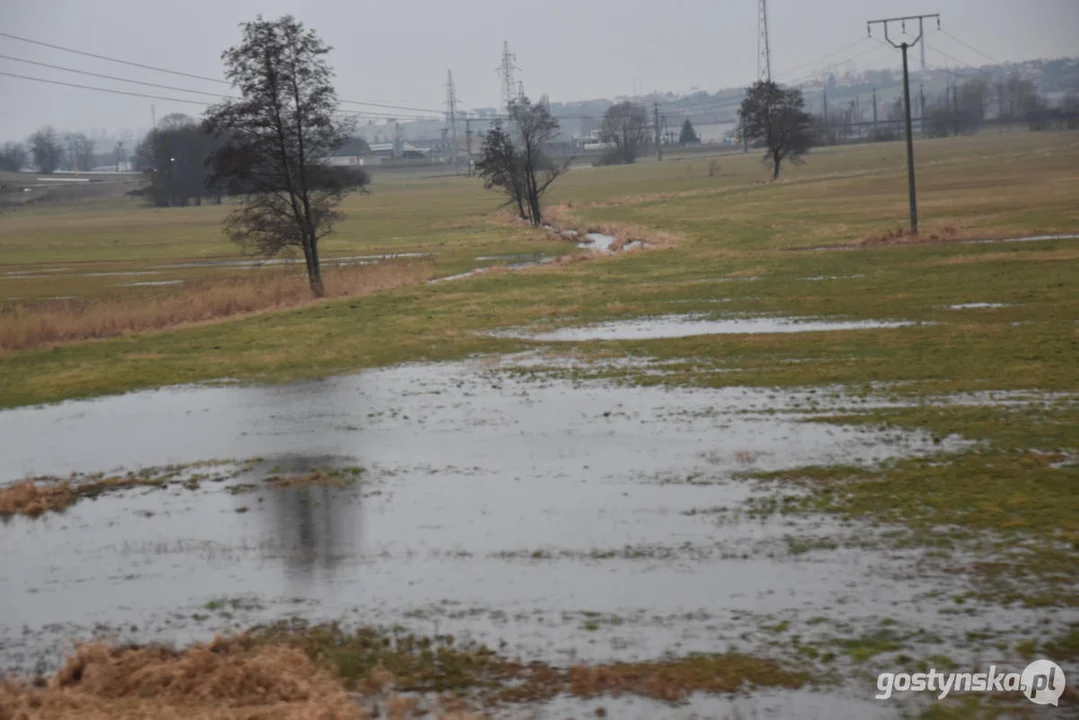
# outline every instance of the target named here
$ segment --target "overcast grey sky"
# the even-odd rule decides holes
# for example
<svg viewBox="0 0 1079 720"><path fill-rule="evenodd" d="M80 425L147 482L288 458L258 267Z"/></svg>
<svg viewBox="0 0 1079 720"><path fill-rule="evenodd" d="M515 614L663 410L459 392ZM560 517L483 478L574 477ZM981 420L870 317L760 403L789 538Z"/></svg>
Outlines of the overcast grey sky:
<svg viewBox="0 0 1079 720"><path fill-rule="evenodd" d="M548 92L553 100L575 100L631 94L634 90L709 91L750 83L756 74L756 0L551 0L525 3L518 0L187 0L183 3L147 0L0 0L0 31L81 50L201 75L221 77L220 51L240 40L237 25L261 12L268 17L291 13L319 32L335 48L330 59L337 72L341 98L441 109L447 68L454 70L458 95L465 107L497 106L499 94L498 65L504 40L508 40L522 70L517 74L531 97ZM769 0L774 71L781 82L854 55L859 68L899 67L900 55L870 40L806 68L801 65L866 38L866 19L940 11L945 31L999 61L1079 55L1079 0ZM21 139L43 123L74 130L149 127L151 102L159 117L176 110L198 115L201 106L105 94L0 76L0 140ZM213 83L151 72L32 45L0 36L0 54L196 90L217 91ZM0 58L0 71L167 96L199 98L43 68ZM991 61L940 32L929 37L928 63L942 67L960 61L978 66Z"/></svg>

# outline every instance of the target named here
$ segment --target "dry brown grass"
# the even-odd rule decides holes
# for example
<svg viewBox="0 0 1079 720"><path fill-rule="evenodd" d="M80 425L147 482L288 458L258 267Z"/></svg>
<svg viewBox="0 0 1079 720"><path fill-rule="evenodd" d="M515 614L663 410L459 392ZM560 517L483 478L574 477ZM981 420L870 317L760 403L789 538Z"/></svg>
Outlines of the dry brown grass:
<svg viewBox="0 0 1079 720"><path fill-rule="evenodd" d="M266 629L177 650L159 646L112 646L82 643L50 679L0 681L0 720L103 720L108 717L134 720L195 718L203 720L347 720L378 717L394 719L421 717L444 720L481 720L489 716L476 711L503 707L508 703L543 703L566 693L584 699L605 695L634 695L680 703L696 692L731 693L755 686L798 688L807 682L808 674L788 670L776 661L732 653L648 662L558 668L541 662L522 664L488 651L433 644L421 638L397 637L396 643L364 629L354 638L314 628L306 632L265 635Z"/></svg>
<svg viewBox="0 0 1079 720"><path fill-rule="evenodd" d="M31 517L37 517L49 511L63 512L74 500L68 482L43 484L28 480L8 487L0 488L0 515L10 515L19 514Z"/></svg>
<svg viewBox="0 0 1079 720"><path fill-rule="evenodd" d="M153 472L128 473L124 475L108 476L103 475L73 476L69 479L47 476L29 479L12 485L0 486L0 515L21 515L37 517L47 512L61 512L81 498L97 496L107 492L139 487L163 487L182 470L184 466L168 466ZM198 488L198 480L189 480L184 484L192 489Z"/></svg>
<svg viewBox="0 0 1079 720"><path fill-rule="evenodd" d="M933 229L923 233L916 234L905 228L901 227L886 231L872 234L863 239L859 244L864 247L871 246L911 244L934 242L953 242L961 237L960 231L955 225L947 225L937 229Z"/></svg>
<svg viewBox="0 0 1079 720"><path fill-rule="evenodd" d="M330 473L316 470L305 475L285 476L272 476L265 479L266 484L275 489L303 487L324 486L342 488L348 486L349 482L339 474Z"/></svg>
<svg viewBox="0 0 1079 720"><path fill-rule="evenodd" d="M313 661L302 649L284 644L258 644L242 636L222 638L181 651L158 646L134 647L110 647L100 644L81 644L53 677L27 684L16 680L0 681L0 720L364 720L377 717L399 720L426 716L438 720L482 720L490 716L476 714L458 699L404 697L393 694L394 677L385 671L377 671L380 692L367 698L348 691L330 669Z"/></svg>
<svg viewBox="0 0 1079 720"><path fill-rule="evenodd" d="M189 720L357 720L369 716L353 702L339 681L327 670L316 666L302 650L285 646L255 646L241 637L228 640L220 639L179 652L160 647L130 648L110 648L100 644L81 645L42 689L13 681L0 685L0 720Z"/></svg>
<svg viewBox="0 0 1079 720"><path fill-rule="evenodd" d="M303 275L284 269L261 269L203 278L168 290L118 292L90 299L39 303L14 302L0 307L0 351L30 348L47 344L107 337L306 305L316 302ZM434 275L434 263L429 259L407 259L368 265L324 269L324 277L328 298L363 295L425 281Z"/></svg>

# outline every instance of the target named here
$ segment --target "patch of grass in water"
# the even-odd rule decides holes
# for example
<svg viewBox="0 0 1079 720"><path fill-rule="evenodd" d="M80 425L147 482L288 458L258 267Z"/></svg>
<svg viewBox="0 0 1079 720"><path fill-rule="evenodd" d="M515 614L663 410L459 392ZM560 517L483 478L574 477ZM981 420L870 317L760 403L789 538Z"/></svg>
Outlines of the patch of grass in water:
<svg viewBox="0 0 1079 720"><path fill-rule="evenodd" d="M649 662L584 665L562 668L539 662L522 663L505 657L483 646L459 642L452 636L427 637L365 628L347 631L337 625L310 626L297 620L255 630L250 635L258 643L281 644L302 648L314 661L330 665L349 688L368 692L380 683L380 674L387 673L394 677L396 689L403 692L451 692L484 698L490 702L546 701L564 693L587 698L603 695L632 694L670 702L683 702L692 692L731 693L750 687L800 688L810 680L808 673L792 670L775 660L734 653L698 655Z"/></svg>
<svg viewBox="0 0 1079 720"><path fill-rule="evenodd" d="M233 466L233 471L214 474L198 473L187 476L182 482L184 488L197 491L202 480L222 480L238 475L250 467L251 463L238 463L227 461L214 460L203 462L142 469L115 476L74 474L67 478L48 476L34 478L0 488L0 515L24 515L30 517L37 517L48 512L62 512L81 499L94 499L105 494L139 487L162 488L175 481L180 481L192 469L211 466Z"/></svg>
<svg viewBox="0 0 1079 720"><path fill-rule="evenodd" d="M901 639L897 633L888 629L882 629L876 632L856 638L836 640L836 644L848 655L853 662L860 664L879 654L897 651L902 649Z"/></svg>
<svg viewBox="0 0 1079 720"><path fill-rule="evenodd" d="M321 486L343 488L353 485L358 482L363 472L363 468L351 467L340 469L316 469L304 475L282 476L275 475L268 477L263 481L270 487L276 489L289 488L303 488Z"/></svg>
<svg viewBox="0 0 1079 720"><path fill-rule="evenodd" d="M1046 656L1058 662L1065 661L1079 661L1079 623L1073 623L1067 632L1059 637L1044 644L1043 648Z"/></svg>

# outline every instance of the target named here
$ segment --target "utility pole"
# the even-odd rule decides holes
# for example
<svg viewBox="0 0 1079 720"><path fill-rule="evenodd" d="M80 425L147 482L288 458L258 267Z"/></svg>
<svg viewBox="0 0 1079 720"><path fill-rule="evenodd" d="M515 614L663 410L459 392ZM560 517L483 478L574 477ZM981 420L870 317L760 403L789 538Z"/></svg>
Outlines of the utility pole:
<svg viewBox="0 0 1079 720"><path fill-rule="evenodd" d="M919 122L920 131L924 134L925 130L924 121L925 123L926 103L925 99L924 82L920 83Z"/></svg>
<svg viewBox="0 0 1079 720"><path fill-rule="evenodd" d="M878 89L874 88L873 93L873 114L874 132L877 128L878 116L877 93L877 90Z"/></svg>
<svg viewBox="0 0 1079 720"><path fill-rule="evenodd" d="M457 102L455 92L455 88L452 70L448 71L446 88L447 92L446 100L447 110L447 124L450 130L451 154L451 161L456 175L458 167L458 144L456 120L456 106Z"/></svg>
<svg viewBox="0 0 1079 720"><path fill-rule="evenodd" d="M659 110L658 102L654 102L654 137L656 148L657 162L662 161L662 150L660 133Z"/></svg>
<svg viewBox="0 0 1079 720"><path fill-rule="evenodd" d="M156 130L156 113L155 106L151 103L152 126L152 128Z"/></svg>
<svg viewBox="0 0 1079 720"><path fill-rule="evenodd" d="M467 163L467 172L468 176L473 176L472 145L471 141L472 137L472 132L470 126L470 117L467 111L464 114L466 129L466 141Z"/></svg>
<svg viewBox="0 0 1079 720"><path fill-rule="evenodd" d="M940 14L934 14L868 21L867 26L868 35L872 38L872 25L877 24L883 24L885 39L888 43L902 51L904 86L904 95L908 172L908 185L910 208L910 215L911 233L918 234L918 221L911 108L908 55L908 50L919 43L924 38L924 19L935 17L940 28ZM905 34L906 29L905 25L908 20L912 21L918 20L919 34L912 42L903 41L897 44L890 39L888 31L889 23L900 23Z"/></svg>
<svg viewBox="0 0 1079 720"><path fill-rule="evenodd" d="M958 88L953 77L952 82L952 107L953 129L953 136L959 136L958 95Z"/></svg>
<svg viewBox="0 0 1079 720"><path fill-rule="evenodd" d="M827 144L831 144L831 121L829 117L828 110L827 87L825 87L823 91L823 115L826 133L826 140Z"/></svg>
<svg viewBox="0 0 1079 720"><path fill-rule="evenodd" d="M758 0L758 81L771 82L770 61L770 50L769 35L767 21L767 0Z"/></svg>

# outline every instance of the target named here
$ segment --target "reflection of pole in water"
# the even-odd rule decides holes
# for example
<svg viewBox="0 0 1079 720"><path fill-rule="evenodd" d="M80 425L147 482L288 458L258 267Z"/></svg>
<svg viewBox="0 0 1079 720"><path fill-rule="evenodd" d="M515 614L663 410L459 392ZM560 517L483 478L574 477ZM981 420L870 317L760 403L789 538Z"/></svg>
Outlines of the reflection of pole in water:
<svg viewBox="0 0 1079 720"><path fill-rule="evenodd" d="M345 556L359 552L355 531L359 523L359 506L352 501L356 496L353 488L313 487L293 487L272 490L267 493L267 501L274 507L268 508L272 521L268 529L273 544L283 546L285 553L284 561L288 574L301 576L308 582L312 579L316 568L324 570L330 577Z"/></svg>

